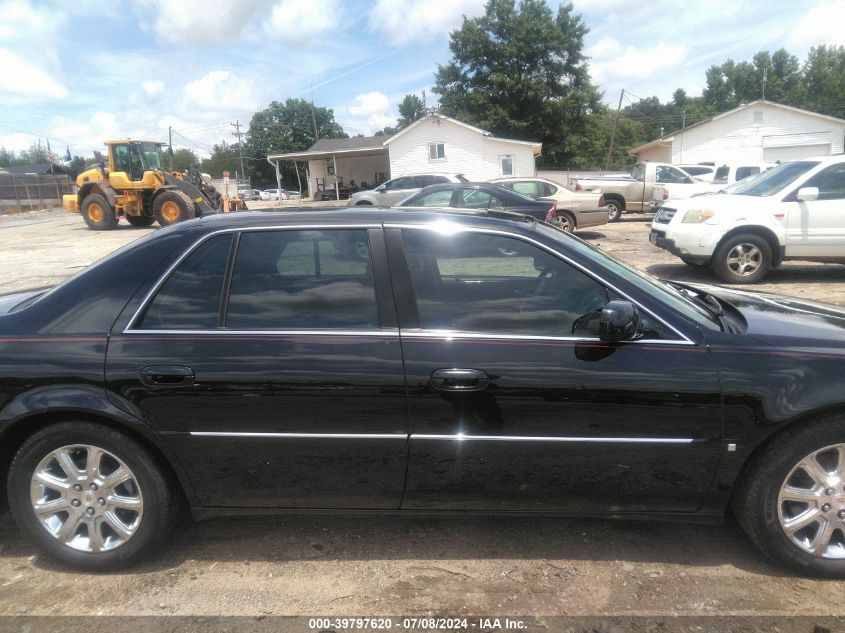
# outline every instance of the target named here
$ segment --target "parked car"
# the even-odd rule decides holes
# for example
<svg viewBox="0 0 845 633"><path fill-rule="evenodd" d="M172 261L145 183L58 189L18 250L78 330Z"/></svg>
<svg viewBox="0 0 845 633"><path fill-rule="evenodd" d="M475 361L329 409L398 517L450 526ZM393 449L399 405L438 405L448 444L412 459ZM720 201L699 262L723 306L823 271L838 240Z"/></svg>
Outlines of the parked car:
<svg viewBox="0 0 845 633"><path fill-rule="evenodd" d="M560 219L557 213L557 203L551 199L535 199L491 183L466 183L441 184L429 186L400 202L397 208L458 209L475 210L493 210L530 215L539 220L560 224ZM567 222L560 226L570 233L573 226Z"/></svg>
<svg viewBox="0 0 845 633"><path fill-rule="evenodd" d="M371 190L359 191L350 195L347 204L349 206L365 206L388 207L393 206L426 186L443 183L450 183L467 182L466 178L459 174L431 173L397 177L387 181Z"/></svg>
<svg viewBox="0 0 845 633"><path fill-rule="evenodd" d="M676 197L688 197L698 192L709 190L708 184L696 180L681 169L670 164L645 162L634 165L630 177L596 177L575 179L575 191L583 191L598 190L603 194L609 213L609 222L619 221L623 213L631 211L653 211L662 204L662 200L669 197L670 191ZM658 195L654 190L656 186L662 186Z"/></svg>
<svg viewBox="0 0 845 633"><path fill-rule="evenodd" d="M750 177L755 176L775 166L776 165L770 163L756 164L749 164L724 164L719 166L716 171L712 183L720 185L730 185Z"/></svg>
<svg viewBox="0 0 845 633"><path fill-rule="evenodd" d="M157 545L168 542L181 506L189 506L195 518L278 511L526 513L719 521L730 507L753 541L768 555L804 573L843 576L845 496L845 313L840 308L777 296L659 282L546 223L479 212L356 211L225 214L174 225L139 239L55 288L3 297L0 303L0 445L11 513L25 536L49 558L79 569L107 570L143 560Z"/></svg>
<svg viewBox="0 0 845 633"><path fill-rule="evenodd" d="M570 231L606 224L609 220L608 211L605 205L603 195L599 192L575 192L556 182L541 178L510 177L493 179L490 182L524 195L537 199L542 198L549 198L557 201L557 217L562 229Z"/></svg>
<svg viewBox="0 0 845 633"><path fill-rule="evenodd" d="M671 206L663 206L654 218L650 235L651 242L677 256L690 265L702 267L710 266L721 279L731 283L756 283L787 259L845 263L845 216L842 211L845 200L845 156L837 155L805 159L789 162L729 187L727 192L681 200Z"/></svg>
<svg viewBox="0 0 845 633"><path fill-rule="evenodd" d="M262 192L257 189L246 190L248 191L245 193L246 199L254 201L262 200Z"/></svg>
<svg viewBox="0 0 845 633"><path fill-rule="evenodd" d="M716 173L717 169L714 165L706 164L678 164L677 166L695 179L705 182L712 183Z"/></svg>
<svg viewBox="0 0 845 633"><path fill-rule="evenodd" d="M300 200L301 198L301 194L299 191L291 190L287 190L285 191L286 197L286 199L291 200Z"/></svg>

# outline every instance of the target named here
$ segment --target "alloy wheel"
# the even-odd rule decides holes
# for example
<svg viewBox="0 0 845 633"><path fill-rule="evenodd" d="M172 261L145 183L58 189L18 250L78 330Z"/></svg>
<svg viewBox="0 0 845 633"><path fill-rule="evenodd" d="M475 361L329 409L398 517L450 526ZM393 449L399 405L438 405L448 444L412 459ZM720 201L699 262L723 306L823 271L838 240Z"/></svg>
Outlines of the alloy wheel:
<svg viewBox="0 0 845 633"><path fill-rule="evenodd" d="M763 255L759 248L753 244L747 243L740 243L730 250L727 256L727 266L732 273L738 276L750 276L757 272L763 264Z"/></svg>

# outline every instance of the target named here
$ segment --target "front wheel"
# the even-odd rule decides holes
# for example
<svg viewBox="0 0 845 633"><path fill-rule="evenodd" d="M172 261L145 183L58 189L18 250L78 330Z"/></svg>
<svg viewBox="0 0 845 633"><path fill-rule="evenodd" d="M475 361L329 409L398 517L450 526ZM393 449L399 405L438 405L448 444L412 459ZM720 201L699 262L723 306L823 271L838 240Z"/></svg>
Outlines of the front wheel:
<svg viewBox="0 0 845 633"><path fill-rule="evenodd" d="M845 578L845 418L840 414L824 417L782 432L756 457L738 488L733 500L735 516L751 539L768 556L805 574Z"/></svg>
<svg viewBox="0 0 845 633"><path fill-rule="evenodd" d="M157 462L146 449L124 434L107 427L84 421L72 421L49 426L32 435L17 452L10 467L7 486L10 509L19 528L32 543L49 557L61 563L81 569L103 571L125 566L148 554L167 539L175 520L176 496Z"/></svg>
<svg viewBox="0 0 845 633"><path fill-rule="evenodd" d="M622 206L618 201L614 200L607 200L606 205L608 212L608 223L618 222L622 216Z"/></svg>
<svg viewBox="0 0 845 633"><path fill-rule="evenodd" d="M772 249L768 242L758 235L751 234L733 236L725 241L717 250L713 258L713 268L717 275L723 280L729 283L742 284L756 283L762 280L770 270L772 266Z"/></svg>
<svg viewBox="0 0 845 633"><path fill-rule="evenodd" d="M118 224L118 218L113 207L105 197L99 194L89 194L84 200L80 210L86 225L93 230L111 230L116 228Z"/></svg>
<svg viewBox="0 0 845 633"><path fill-rule="evenodd" d="M166 226L194 218L196 215L194 204L190 197L180 191L164 191L155 198L153 205L153 213L160 226Z"/></svg>

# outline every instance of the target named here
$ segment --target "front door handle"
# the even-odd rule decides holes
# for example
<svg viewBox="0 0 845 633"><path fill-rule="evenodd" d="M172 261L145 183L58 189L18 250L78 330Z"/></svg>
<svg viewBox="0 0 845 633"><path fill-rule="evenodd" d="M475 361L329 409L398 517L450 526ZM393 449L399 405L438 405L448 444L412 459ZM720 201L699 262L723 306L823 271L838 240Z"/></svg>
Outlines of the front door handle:
<svg viewBox="0 0 845 633"><path fill-rule="evenodd" d="M155 387L178 387L187 386L193 383L195 378L195 374L193 368L182 366L158 365L144 367L140 372L140 378L142 383L148 386Z"/></svg>
<svg viewBox="0 0 845 633"><path fill-rule="evenodd" d="M489 384L490 380L488 375L483 371L475 369L464 369L453 368L449 369L439 369L434 371L431 376L430 381L431 386L437 390L450 391L479 391L485 389Z"/></svg>

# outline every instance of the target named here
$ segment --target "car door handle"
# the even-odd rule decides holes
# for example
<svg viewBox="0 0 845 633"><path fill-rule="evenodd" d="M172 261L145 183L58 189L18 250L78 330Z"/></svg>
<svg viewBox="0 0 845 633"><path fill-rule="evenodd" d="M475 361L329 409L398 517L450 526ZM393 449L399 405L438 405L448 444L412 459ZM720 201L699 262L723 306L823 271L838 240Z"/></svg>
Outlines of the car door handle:
<svg viewBox="0 0 845 633"><path fill-rule="evenodd" d="M450 391L479 391L485 389L489 384L490 380L488 376L484 371L473 369L464 369L453 368L449 369L439 369L434 371L431 376L430 381L431 386L437 390Z"/></svg>
<svg viewBox="0 0 845 633"><path fill-rule="evenodd" d="M162 365L164 366L147 366L140 370L140 378L142 383L148 386L155 387L178 387L187 386L193 383L195 378L194 370L190 367L180 366Z"/></svg>

